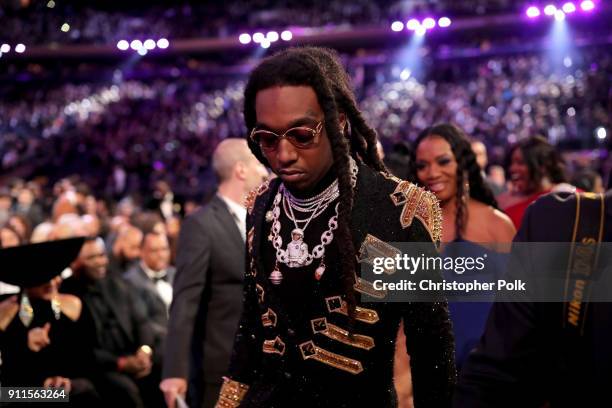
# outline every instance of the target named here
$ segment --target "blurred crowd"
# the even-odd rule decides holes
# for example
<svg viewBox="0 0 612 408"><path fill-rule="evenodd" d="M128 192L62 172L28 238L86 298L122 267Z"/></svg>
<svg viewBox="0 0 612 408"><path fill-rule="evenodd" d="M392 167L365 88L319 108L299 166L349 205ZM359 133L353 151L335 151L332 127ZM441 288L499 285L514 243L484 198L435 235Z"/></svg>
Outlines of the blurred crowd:
<svg viewBox="0 0 612 408"><path fill-rule="evenodd" d="M160 180L167 180L180 195L200 200L214 188L209 158L215 145L227 137L244 137L242 111L244 80L236 79L219 81L216 88L203 80L179 77L175 79L134 80L99 83L92 82L35 88L21 87L0 103L0 168L5 175L14 174L31 177L42 174L54 181L71 174L78 174L90 188L106 197L120 200L127 192L145 195ZM474 60L451 64L440 63L425 78L398 64L368 64L347 58L365 117L377 128L384 147L389 148L404 141L412 141L420 131L431 124L445 121L458 124L469 135L484 141L494 164L503 164L506 146L536 134L546 136L551 143L566 150L607 148L610 138L600 140L595 137L595 129L602 127L610 132L612 125L609 79L612 74L611 57L605 50L591 49L582 55L565 58L561 69L555 68L545 56L525 55Z"/></svg>
<svg viewBox="0 0 612 408"><path fill-rule="evenodd" d="M113 10L113 6L107 4L100 8L58 0L59 1L22 2L16 7L10 7L11 3L7 2L0 9L0 19L8 36L4 41L22 42L33 45L54 43L69 44L76 43L115 44L119 39L147 38L153 35L172 38L225 37L245 30L264 29L283 29L291 26L322 27L329 25L344 25L349 26L386 24L395 19L404 19L409 15L438 14L443 12L453 16L516 11L516 4L508 0L487 1L483 0L456 1L442 0L380 0L374 1L360 0L351 2L312 0L305 1L287 0L280 1L260 0L254 1L234 0L227 2L182 2L169 5L149 4L144 12L136 6L127 12L123 3L121 11ZM70 25L70 30L66 32L59 30L65 22Z"/></svg>

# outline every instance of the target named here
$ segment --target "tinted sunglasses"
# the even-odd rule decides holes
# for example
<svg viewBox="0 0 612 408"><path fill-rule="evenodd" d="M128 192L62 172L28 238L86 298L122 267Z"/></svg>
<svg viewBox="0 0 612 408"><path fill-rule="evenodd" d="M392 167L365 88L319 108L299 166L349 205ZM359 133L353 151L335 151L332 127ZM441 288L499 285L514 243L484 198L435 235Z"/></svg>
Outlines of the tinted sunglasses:
<svg viewBox="0 0 612 408"><path fill-rule="evenodd" d="M323 128L323 121L319 121L316 125L314 129L306 126L300 126L288 129L281 135L268 130L263 130L253 129L249 137L254 143L258 144L263 151L272 151L276 150L281 139L286 138L294 147L301 149L307 149L317 144Z"/></svg>

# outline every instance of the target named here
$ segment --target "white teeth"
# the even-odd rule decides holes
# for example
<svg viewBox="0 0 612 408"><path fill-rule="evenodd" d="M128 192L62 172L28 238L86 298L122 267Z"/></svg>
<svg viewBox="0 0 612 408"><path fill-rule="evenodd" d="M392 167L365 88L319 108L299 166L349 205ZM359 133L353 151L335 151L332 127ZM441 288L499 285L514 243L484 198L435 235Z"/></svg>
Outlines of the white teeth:
<svg viewBox="0 0 612 408"><path fill-rule="evenodd" d="M440 190L444 189L444 184L442 183L437 183L429 186L429 189L434 192L440 191Z"/></svg>

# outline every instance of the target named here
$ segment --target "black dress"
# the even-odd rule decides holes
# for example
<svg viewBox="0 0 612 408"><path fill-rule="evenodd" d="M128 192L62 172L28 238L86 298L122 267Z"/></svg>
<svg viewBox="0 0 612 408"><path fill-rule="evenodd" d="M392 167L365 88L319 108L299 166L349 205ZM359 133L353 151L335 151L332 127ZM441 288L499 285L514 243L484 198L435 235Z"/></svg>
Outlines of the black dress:
<svg viewBox="0 0 612 408"><path fill-rule="evenodd" d="M272 223L264 215L270 210L280 184L278 179L259 190L248 220L248 246L245 294L245 308L235 343L230 372L219 406L233 406L226 397L232 388L243 390L229 397L240 400L240 407L391 407L397 404L393 380L393 363L396 335L402 318L405 322L407 349L411 359L415 407L449 407L455 379L454 346L446 302L420 303L363 302L362 295L372 293L371 283L359 278L356 288L358 310L352 338L347 334L348 320L341 282L340 253L336 237L325 249L325 272L319 281L313 276L319 264L317 260L308 266L293 269L279 263L283 279L280 285L272 284L269 277L275 266L275 251L269 238ZM373 171L365 166L359 166L351 228L355 247L361 248L363 242L375 237L385 242L432 242L439 232L439 207L431 195L411 184ZM323 213L310 223L305 232L304 242L314 246L320 242L322 232L328 228L328 220L335 214L335 201ZM285 248L294 226L281 209L281 236ZM329 174L320 185L320 192L334 180Z"/></svg>

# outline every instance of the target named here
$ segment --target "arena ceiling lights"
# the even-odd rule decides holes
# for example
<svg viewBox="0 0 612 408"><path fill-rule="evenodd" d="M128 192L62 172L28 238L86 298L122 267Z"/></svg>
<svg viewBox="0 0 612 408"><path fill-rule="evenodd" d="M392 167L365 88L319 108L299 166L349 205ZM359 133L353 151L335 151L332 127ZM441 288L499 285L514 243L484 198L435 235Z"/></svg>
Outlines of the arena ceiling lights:
<svg viewBox="0 0 612 408"><path fill-rule="evenodd" d="M124 51L132 50L137 52L139 55L144 56L149 52L157 48L162 49L167 49L170 45L169 41L165 38L161 38L156 41L153 39L146 39L144 42L138 39L135 39L130 42L124 39L117 42L116 46L119 50Z"/></svg>
<svg viewBox="0 0 612 408"><path fill-rule="evenodd" d="M244 45L247 45L251 43L259 44L262 48L266 49L270 47L272 43L276 42L280 40L287 42L292 40L293 36L292 32L288 30L283 30L280 34L276 31L270 31L265 34L262 32L257 32L253 34L245 33L240 34L238 38L239 42Z"/></svg>
<svg viewBox="0 0 612 408"><path fill-rule="evenodd" d="M420 36L426 35L426 32L432 30L437 27L441 28L445 28L449 27L453 23L449 17L441 17L436 20L435 18L431 17L427 17L420 21L418 19L414 18L409 19L405 24L401 21L394 21L391 25L391 30L395 32L400 32L404 30L411 31Z"/></svg>
<svg viewBox="0 0 612 408"><path fill-rule="evenodd" d="M590 0L584 0L580 2L566 2L560 5L550 4L545 5L543 8L533 5L528 7L525 12L526 16L531 19L535 19L541 16L552 17L558 21L562 21L569 15L577 13L577 12L588 13L592 12L596 7L595 1Z"/></svg>

